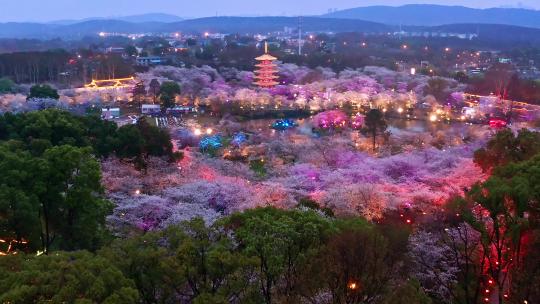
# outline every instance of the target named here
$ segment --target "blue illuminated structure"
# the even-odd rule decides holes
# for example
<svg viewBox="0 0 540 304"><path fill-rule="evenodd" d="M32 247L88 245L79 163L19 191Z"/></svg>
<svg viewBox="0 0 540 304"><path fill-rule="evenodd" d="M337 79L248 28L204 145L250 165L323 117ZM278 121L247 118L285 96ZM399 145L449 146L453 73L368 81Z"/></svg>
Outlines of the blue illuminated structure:
<svg viewBox="0 0 540 304"><path fill-rule="evenodd" d="M220 135L216 135L212 136L204 137L199 144L199 148L204 152L210 151L214 151L221 148L223 146L222 139Z"/></svg>
<svg viewBox="0 0 540 304"><path fill-rule="evenodd" d="M247 136L245 133L239 132L235 134L234 135L232 140L232 144L236 146L240 146L242 144L247 141Z"/></svg>
<svg viewBox="0 0 540 304"><path fill-rule="evenodd" d="M278 119L280 120L276 120L272 125L272 128L276 130L285 130L293 128L298 126L298 125L294 120L290 119Z"/></svg>

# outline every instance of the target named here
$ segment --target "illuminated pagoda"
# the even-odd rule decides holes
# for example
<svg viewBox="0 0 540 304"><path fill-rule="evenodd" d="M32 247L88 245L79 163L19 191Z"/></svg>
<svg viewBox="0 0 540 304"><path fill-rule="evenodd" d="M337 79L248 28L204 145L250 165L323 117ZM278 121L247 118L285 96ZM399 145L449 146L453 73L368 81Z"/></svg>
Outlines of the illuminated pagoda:
<svg viewBox="0 0 540 304"><path fill-rule="evenodd" d="M269 88L273 87L279 83L275 80L279 77L276 75L277 71L277 66L274 62L278 58L271 56L268 52L268 45L265 41L265 53L261 56L255 58L259 63L255 65L257 68L255 71L255 80L257 80L253 83L262 88Z"/></svg>

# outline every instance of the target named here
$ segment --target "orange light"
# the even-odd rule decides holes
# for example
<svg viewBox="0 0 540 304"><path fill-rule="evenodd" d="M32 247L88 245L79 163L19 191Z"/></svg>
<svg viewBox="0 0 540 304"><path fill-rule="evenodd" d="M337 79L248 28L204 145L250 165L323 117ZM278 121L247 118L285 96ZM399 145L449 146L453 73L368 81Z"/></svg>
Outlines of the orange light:
<svg viewBox="0 0 540 304"><path fill-rule="evenodd" d="M358 287L357 284L355 282L351 282L350 284L349 282L348 288L352 290L358 289L356 288Z"/></svg>

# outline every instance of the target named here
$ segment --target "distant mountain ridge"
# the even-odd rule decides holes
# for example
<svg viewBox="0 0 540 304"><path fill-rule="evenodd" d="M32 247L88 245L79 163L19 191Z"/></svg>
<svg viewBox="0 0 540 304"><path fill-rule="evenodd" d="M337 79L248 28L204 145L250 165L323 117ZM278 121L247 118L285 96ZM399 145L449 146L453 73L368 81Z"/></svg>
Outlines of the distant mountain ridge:
<svg viewBox="0 0 540 304"><path fill-rule="evenodd" d="M56 38L69 39L80 39L87 36L97 37L98 33L102 32L124 34L132 33L145 34L156 34L180 32L185 33L202 33L207 31L215 33L262 34L278 31L282 31L287 27L295 31L298 26L299 17L209 17L207 18L192 19L169 23L161 22L130 22L118 20L93 20L64 25L60 24L16 23L0 23L0 38L39 39L51 39ZM302 27L304 32L346 32L381 33L391 33L401 30L419 35L438 33L445 35L449 33L472 34L479 34L478 40L498 43L528 45L532 44L540 46L540 28L524 27L509 25L464 22L457 24L448 24L433 26L403 25L390 25L368 21L352 19L343 19L319 17L302 17Z"/></svg>
<svg viewBox="0 0 540 304"><path fill-rule="evenodd" d="M83 36L96 35L100 32L119 33L152 33L181 32L200 33L206 31L228 33L265 33L275 31L281 31L286 27L296 28L298 24L298 17L210 17L206 18L193 19L170 23L158 22L148 22L138 23L115 20L93 20L70 24L9 23L0 23L0 38L39 38L43 39L58 38L75 39ZM388 31L392 28L383 24L359 20L343 20L315 17L304 17L302 20L304 31L330 31L341 32L345 31L378 32Z"/></svg>
<svg viewBox="0 0 540 304"><path fill-rule="evenodd" d="M162 13L149 13L147 14L133 15L129 16L109 17L96 17L86 18L78 20L75 19L71 20L59 20L48 22L48 24L65 25L69 25L83 22L101 20L113 20L137 23L157 22L168 23L179 22L185 20L184 18L175 15Z"/></svg>
<svg viewBox="0 0 540 304"><path fill-rule="evenodd" d="M398 25L438 26L439 25L465 23L496 24L502 24L527 27L540 28L540 11L518 8L499 8L477 9L460 6L426 5L421 4L413 4L396 7L388 6L371 6L354 8L333 12L321 16L327 18L333 18L354 19Z"/></svg>

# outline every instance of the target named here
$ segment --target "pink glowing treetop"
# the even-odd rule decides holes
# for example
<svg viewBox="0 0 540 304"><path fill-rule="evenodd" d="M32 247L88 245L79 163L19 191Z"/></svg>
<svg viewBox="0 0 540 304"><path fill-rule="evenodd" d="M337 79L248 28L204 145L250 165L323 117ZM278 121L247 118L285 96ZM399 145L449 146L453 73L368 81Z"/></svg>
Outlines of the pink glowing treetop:
<svg viewBox="0 0 540 304"><path fill-rule="evenodd" d="M351 127L353 129L357 130L362 128L364 124L365 116L358 113L351 118L351 123L350 121Z"/></svg>
<svg viewBox="0 0 540 304"><path fill-rule="evenodd" d="M313 117L313 123L316 128L325 129L341 129L347 126L349 121L349 117L343 111L337 110L331 110L322 112Z"/></svg>

